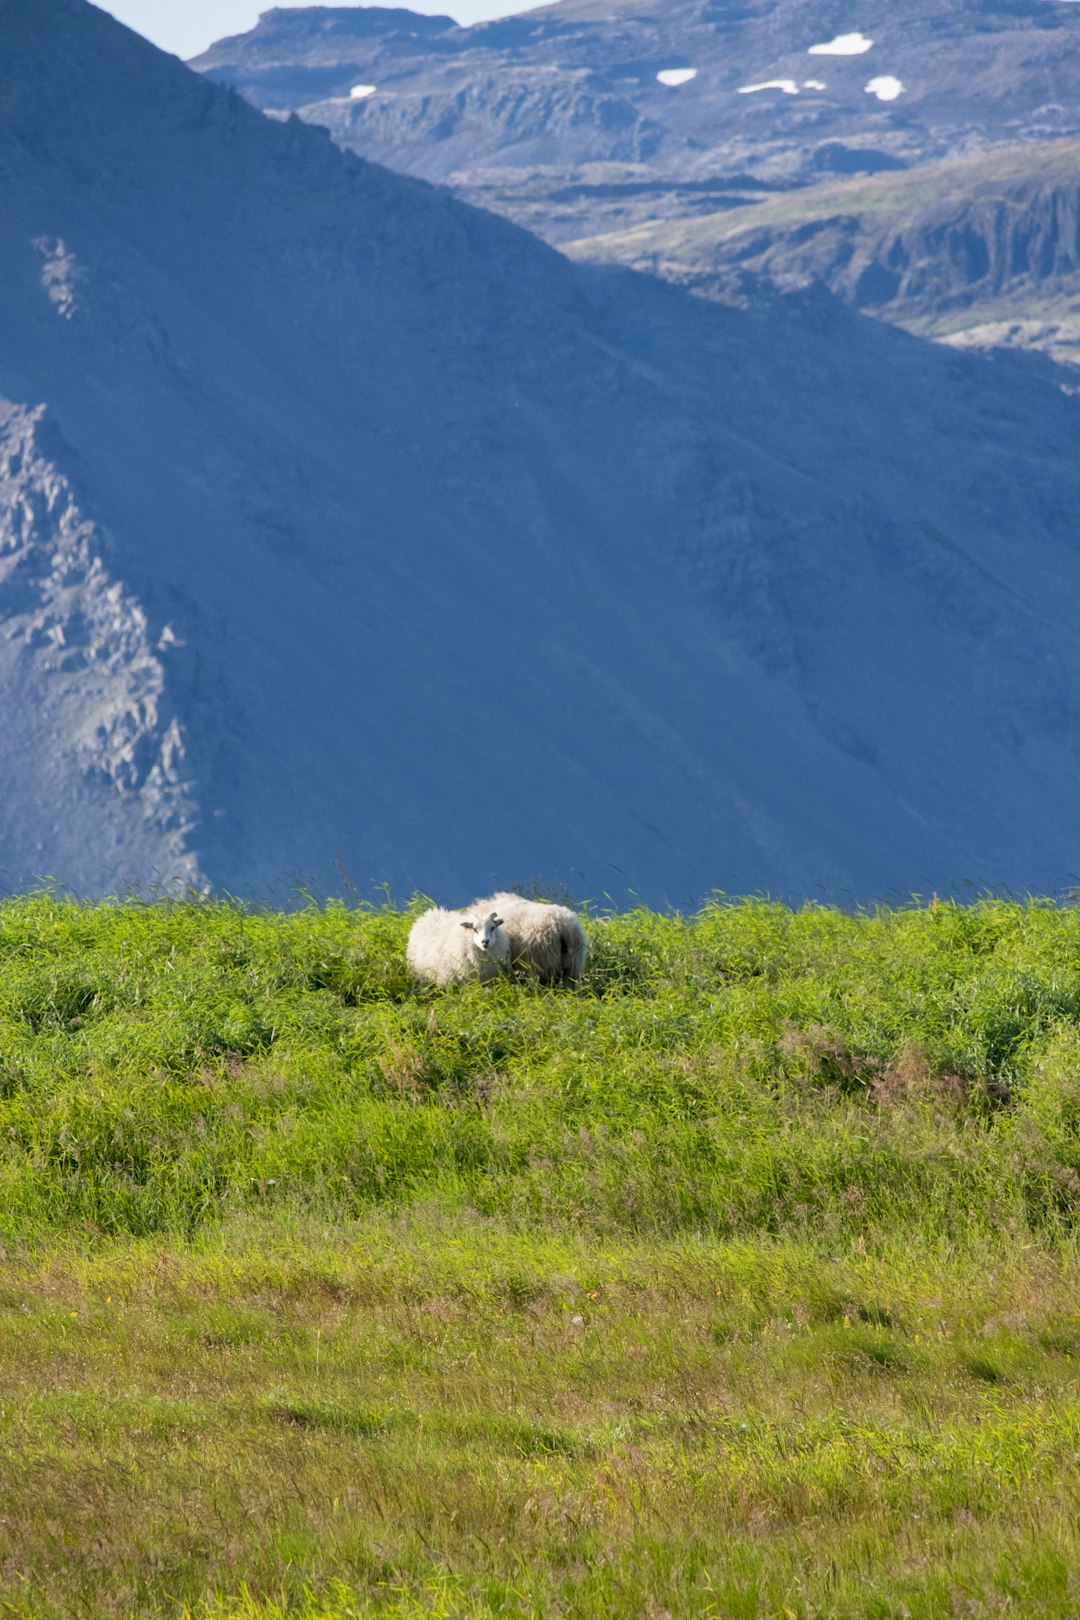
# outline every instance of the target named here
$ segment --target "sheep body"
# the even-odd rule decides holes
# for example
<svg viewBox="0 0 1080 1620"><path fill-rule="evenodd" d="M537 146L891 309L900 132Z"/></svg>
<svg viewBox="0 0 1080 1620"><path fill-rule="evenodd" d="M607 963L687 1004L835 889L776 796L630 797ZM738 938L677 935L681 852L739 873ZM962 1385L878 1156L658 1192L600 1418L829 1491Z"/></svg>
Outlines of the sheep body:
<svg viewBox="0 0 1080 1620"><path fill-rule="evenodd" d="M410 929L406 952L407 965L415 977L426 983L443 986L461 983L474 978L485 980L495 977L510 965L510 941L494 909L490 906L482 909L470 908L464 912L435 907L422 914Z"/></svg>
<svg viewBox="0 0 1080 1620"><path fill-rule="evenodd" d="M474 903L474 910L485 911L493 907L502 919L509 938L511 960L545 982L553 983L577 981L583 973L588 951L587 941L579 919L571 909L559 904L531 901L514 894L501 892L491 897Z"/></svg>

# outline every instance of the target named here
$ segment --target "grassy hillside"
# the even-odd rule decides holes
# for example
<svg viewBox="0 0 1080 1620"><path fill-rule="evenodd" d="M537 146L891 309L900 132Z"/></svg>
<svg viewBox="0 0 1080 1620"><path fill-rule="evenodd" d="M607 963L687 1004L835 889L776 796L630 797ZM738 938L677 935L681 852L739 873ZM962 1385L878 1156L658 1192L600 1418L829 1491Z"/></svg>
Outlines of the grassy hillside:
<svg viewBox="0 0 1080 1620"><path fill-rule="evenodd" d="M983 151L906 169L825 182L696 217L658 220L573 243L566 249L573 258L629 264L728 298L738 295L739 271L749 271L787 290L822 282L848 303L922 336L953 341L1032 347L1074 364L1080 357L1080 289L1077 174L1080 142L1068 139Z"/></svg>
<svg viewBox="0 0 1080 1620"><path fill-rule="evenodd" d="M1080 1207L1080 911L1035 903L919 906L858 916L755 902L715 904L691 920L646 913L590 920L591 966L577 991L508 983L420 993L403 974L406 912L335 908L280 915L215 904L82 906L44 894L0 906L0 1613L43 1616L649 1615L800 1616L1074 1615L1080 1607L1077 1211Z"/></svg>

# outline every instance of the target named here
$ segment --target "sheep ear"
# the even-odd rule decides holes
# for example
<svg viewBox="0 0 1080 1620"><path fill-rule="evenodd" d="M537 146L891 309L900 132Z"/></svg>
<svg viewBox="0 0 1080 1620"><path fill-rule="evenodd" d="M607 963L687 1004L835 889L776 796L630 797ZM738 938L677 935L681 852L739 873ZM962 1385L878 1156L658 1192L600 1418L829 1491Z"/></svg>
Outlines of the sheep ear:
<svg viewBox="0 0 1080 1620"><path fill-rule="evenodd" d="M460 924L463 928L475 931L476 926L473 921L466 919L460 922Z"/></svg>
<svg viewBox="0 0 1080 1620"><path fill-rule="evenodd" d="M493 926L497 927L502 926L503 922L502 918L493 914L491 919Z"/></svg>

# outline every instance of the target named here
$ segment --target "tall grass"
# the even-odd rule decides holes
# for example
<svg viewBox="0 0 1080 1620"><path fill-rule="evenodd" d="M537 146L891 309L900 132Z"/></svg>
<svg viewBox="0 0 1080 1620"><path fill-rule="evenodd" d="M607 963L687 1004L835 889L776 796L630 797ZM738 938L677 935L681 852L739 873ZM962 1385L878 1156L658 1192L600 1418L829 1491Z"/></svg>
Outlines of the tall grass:
<svg viewBox="0 0 1080 1620"><path fill-rule="evenodd" d="M0 906L0 1239L15 1244L67 1230L190 1236L234 1210L283 1206L335 1218L435 1194L491 1215L605 1233L788 1232L810 1221L841 1232L890 1233L898 1220L941 1231L956 1223L1043 1234L1070 1230L1080 1198L1080 912L1000 901L852 915L817 908L715 903L690 920L642 912L592 921L589 972L574 993L513 982L422 994L407 982L402 955L409 914L333 907L284 916L211 903L85 906L41 895Z"/></svg>
<svg viewBox="0 0 1080 1620"><path fill-rule="evenodd" d="M47 893L0 904L0 1614L96 1620L346 1620L346 1616L732 1616L732 1620L1019 1615L1069 1620L1079 1611L1080 1271L1080 911L1035 902L921 906L856 914L719 900L695 916L590 916L590 967L575 990L514 981L421 992L403 970L410 910L318 908L286 915L208 902L84 906Z"/></svg>

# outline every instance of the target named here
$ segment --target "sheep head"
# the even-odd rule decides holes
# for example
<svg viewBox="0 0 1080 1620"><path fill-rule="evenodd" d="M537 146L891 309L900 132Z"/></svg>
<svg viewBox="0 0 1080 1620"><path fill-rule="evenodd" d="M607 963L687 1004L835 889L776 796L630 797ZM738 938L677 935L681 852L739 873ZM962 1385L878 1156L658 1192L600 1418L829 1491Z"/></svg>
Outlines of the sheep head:
<svg viewBox="0 0 1080 1620"><path fill-rule="evenodd" d="M473 937L472 943L479 952L487 953L493 946L497 947L491 954L498 954L498 948L506 937L499 935L503 920L494 911L483 918L464 918L461 923L462 928L472 931Z"/></svg>

